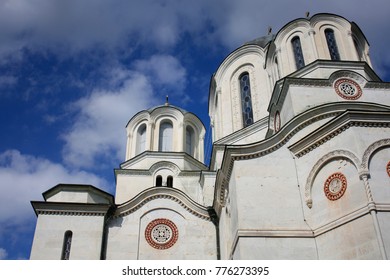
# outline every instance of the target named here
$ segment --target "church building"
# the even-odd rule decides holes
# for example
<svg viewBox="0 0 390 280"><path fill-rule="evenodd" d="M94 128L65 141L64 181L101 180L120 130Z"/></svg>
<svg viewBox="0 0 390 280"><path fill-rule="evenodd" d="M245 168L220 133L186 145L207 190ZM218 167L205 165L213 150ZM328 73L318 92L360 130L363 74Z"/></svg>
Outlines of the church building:
<svg viewBox="0 0 390 280"><path fill-rule="evenodd" d="M125 160L115 171L116 189L115 196L90 185L59 184L43 193L44 201L31 202L38 219L30 259L85 259L92 260L181 259L207 260L274 259L388 259L390 255L390 83L383 82L372 68L367 39L356 24L340 16L329 14L317 14L289 22L277 32L246 43L228 55L211 77L208 108L212 131L212 150L210 164L204 164L204 140L206 131L204 125L196 115L168 103L142 111L131 117L127 125L127 146Z"/></svg>

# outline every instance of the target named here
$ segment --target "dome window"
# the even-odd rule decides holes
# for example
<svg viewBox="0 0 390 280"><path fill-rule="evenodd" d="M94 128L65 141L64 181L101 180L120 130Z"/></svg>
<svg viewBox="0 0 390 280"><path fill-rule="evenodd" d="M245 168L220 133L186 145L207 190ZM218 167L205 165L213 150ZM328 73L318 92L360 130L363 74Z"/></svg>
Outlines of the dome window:
<svg viewBox="0 0 390 280"><path fill-rule="evenodd" d="M300 38L297 36L291 40L295 61L296 66L297 70L298 70L305 66L304 56L303 55Z"/></svg>
<svg viewBox="0 0 390 280"><path fill-rule="evenodd" d="M172 151L173 141L173 127L172 123L168 121L165 121L160 124L159 137L159 148L158 150L163 152L166 151Z"/></svg>
<svg viewBox="0 0 390 280"><path fill-rule="evenodd" d="M137 132L136 147L136 153L137 155L145 151L146 145L146 126L147 125L143 124L138 128Z"/></svg>
<svg viewBox="0 0 390 280"><path fill-rule="evenodd" d="M328 47L331 60L340 60L340 57L338 49L337 44L334 33L335 32L331 29L326 29L325 31L325 35Z"/></svg>
<svg viewBox="0 0 390 280"><path fill-rule="evenodd" d="M241 75L239 79L240 83L241 101L242 108L243 126L245 127L251 125L253 122L252 98L251 95L250 81L249 74L246 72Z"/></svg>

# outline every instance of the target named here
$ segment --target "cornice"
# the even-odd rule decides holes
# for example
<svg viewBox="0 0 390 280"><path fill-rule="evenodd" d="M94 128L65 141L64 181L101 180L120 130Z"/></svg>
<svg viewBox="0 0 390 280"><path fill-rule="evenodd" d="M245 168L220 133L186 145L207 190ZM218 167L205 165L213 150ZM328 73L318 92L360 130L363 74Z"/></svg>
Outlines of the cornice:
<svg viewBox="0 0 390 280"><path fill-rule="evenodd" d="M254 134L261 130L265 128L268 128L269 117L267 116L246 127L234 132L233 133L223 137L215 142L214 145L228 145L241 140L247 137L250 135Z"/></svg>
<svg viewBox="0 0 390 280"><path fill-rule="evenodd" d="M215 209L219 209L217 212L224 206L227 193L228 184L235 161L252 159L264 156L277 150L286 144L295 134L311 124L320 120L337 116L341 114L341 116L329 122L322 128L307 137L318 139L315 144L311 144L310 139L303 141L304 143L297 145L295 149L300 151L299 147L304 147L307 145L308 152L312 149L326 142L329 137L334 137L346 129L342 127L334 127L337 122L343 121L347 116L347 119L351 118L351 111L356 110L353 115L363 117L353 122L349 122L349 125L361 125L384 126L389 127L390 108L379 104L355 102L339 102L325 104L308 110L296 116L282 127L280 131L266 139L255 143L244 145L230 145L226 146L222 165L220 170L217 174L216 186L219 186L215 193L215 199L214 203ZM382 116L386 118L386 121L381 120ZM317 137L318 133L324 137ZM328 129L330 134L326 134Z"/></svg>
<svg viewBox="0 0 390 280"><path fill-rule="evenodd" d="M290 146L288 147L294 154L298 158L303 156L340 134L351 127L390 127L390 112L370 111L354 111L346 110L344 113L333 119L319 129L313 132Z"/></svg>
<svg viewBox="0 0 390 280"><path fill-rule="evenodd" d="M206 220L211 220L208 212L208 208L199 204L194 201L183 192L179 190L174 188L160 187L152 187L142 192L132 199L118 206L114 214L114 218L123 217L135 212L151 201L158 199L167 199L173 201L177 203L181 206L188 212L197 217Z"/></svg>
<svg viewBox="0 0 390 280"><path fill-rule="evenodd" d="M107 212L112 206L111 204L100 204L78 203L51 202L32 201L31 203L35 211L36 215L51 215L74 216L105 216Z"/></svg>
<svg viewBox="0 0 390 280"><path fill-rule="evenodd" d="M121 171L122 170L127 169L132 170L128 167L130 167L144 160L145 159L149 159L154 158L159 160L160 161L162 160L168 162L168 160L173 160L177 159L179 160L183 159L188 162L195 166L201 170L206 170L208 169L206 165L184 152L166 152L150 151L146 151L120 164Z"/></svg>

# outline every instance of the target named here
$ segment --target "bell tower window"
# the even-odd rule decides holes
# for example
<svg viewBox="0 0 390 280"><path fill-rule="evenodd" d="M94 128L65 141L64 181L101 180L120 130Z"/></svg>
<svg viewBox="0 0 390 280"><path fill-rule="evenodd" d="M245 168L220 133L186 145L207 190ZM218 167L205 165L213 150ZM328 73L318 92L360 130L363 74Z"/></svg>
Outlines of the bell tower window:
<svg viewBox="0 0 390 280"><path fill-rule="evenodd" d="M147 125L143 124L138 128L137 134L136 145L136 153L137 155L145 151L146 145L146 126Z"/></svg>
<svg viewBox="0 0 390 280"><path fill-rule="evenodd" d="M340 57L337 45L335 38L334 31L331 29L326 29L325 31L325 35L329 51L331 59L332 60L340 60Z"/></svg>
<svg viewBox="0 0 390 280"><path fill-rule="evenodd" d="M303 55L300 38L297 36L291 40L295 61L296 66L297 70L298 70L305 66L304 56Z"/></svg>
<svg viewBox="0 0 390 280"><path fill-rule="evenodd" d="M173 128L172 123L168 121L165 121L160 124L159 137L159 151L172 151L173 143Z"/></svg>
<svg viewBox="0 0 390 280"><path fill-rule="evenodd" d="M168 176L167 179L167 187L168 187L172 188L173 186L173 177L172 176Z"/></svg>
<svg viewBox="0 0 390 280"><path fill-rule="evenodd" d="M195 134L193 129L191 126L187 126L186 129L186 153L192 156L194 156L195 148Z"/></svg>
<svg viewBox="0 0 390 280"><path fill-rule="evenodd" d="M241 101L242 111L243 123L243 127L249 126L249 125L253 124L253 116L252 101L249 74L246 72L239 77L240 85Z"/></svg>
<svg viewBox="0 0 390 280"><path fill-rule="evenodd" d="M156 178L156 187L161 187L162 185L162 176L160 175L159 174Z"/></svg>

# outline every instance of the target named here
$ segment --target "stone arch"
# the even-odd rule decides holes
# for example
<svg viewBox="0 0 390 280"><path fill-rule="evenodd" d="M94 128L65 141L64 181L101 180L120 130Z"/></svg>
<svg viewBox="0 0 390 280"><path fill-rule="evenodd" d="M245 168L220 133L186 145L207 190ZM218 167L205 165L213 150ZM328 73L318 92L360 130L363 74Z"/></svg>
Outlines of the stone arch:
<svg viewBox="0 0 390 280"><path fill-rule="evenodd" d="M361 168L361 174L369 174L369 166L370 160L373 154L378 150L384 147L389 147L390 145L390 138L386 138L375 142L370 145L365 151L363 155L360 168Z"/></svg>
<svg viewBox="0 0 390 280"><path fill-rule="evenodd" d="M352 162L355 167L359 172L360 165L360 161L355 154L349 151L345 150L335 150L325 155L320 159L318 160L311 170L307 179L305 187L305 201L308 207L311 208L313 203L311 195L312 186L315 179L318 173L321 169L326 164L332 160L338 158L343 158L347 159Z"/></svg>
<svg viewBox="0 0 390 280"><path fill-rule="evenodd" d="M165 161L161 161L154 164L150 167L149 172L154 175L160 170L163 169L169 169L172 173L173 175L178 176L181 171L177 165L171 162Z"/></svg>

